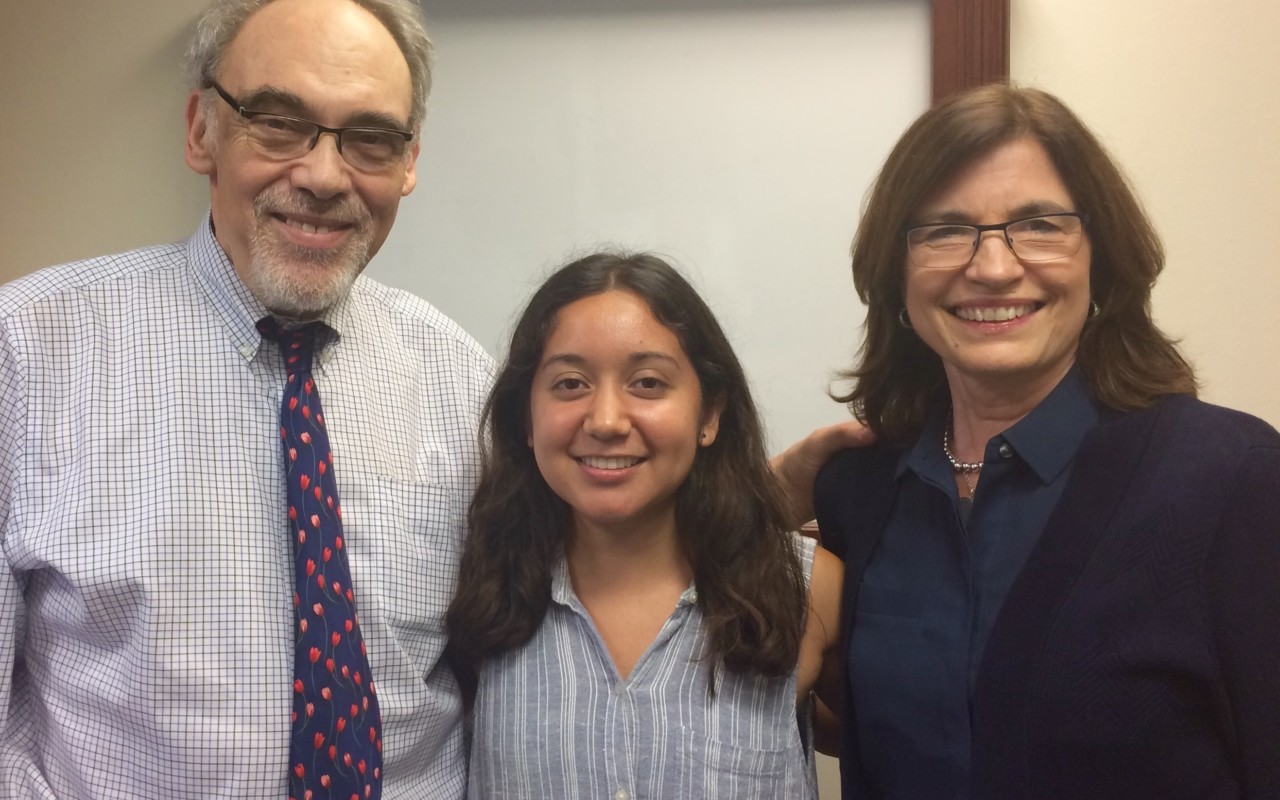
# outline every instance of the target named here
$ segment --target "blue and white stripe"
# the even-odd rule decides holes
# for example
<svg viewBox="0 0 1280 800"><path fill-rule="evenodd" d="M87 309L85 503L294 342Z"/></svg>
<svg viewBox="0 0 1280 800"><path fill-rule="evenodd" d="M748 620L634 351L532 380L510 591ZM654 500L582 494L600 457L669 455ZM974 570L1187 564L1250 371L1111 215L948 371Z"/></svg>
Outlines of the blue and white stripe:
<svg viewBox="0 0 1280 800"><path fill-rule="evenodd" d="M817 797L812 751L800 733L808 719L797 719L795 674L775 680L714 669L715 693L711 693L706 632L694 585L682 594L673 612L627 678L622 680L586 609L574 594L564 562L553 575L552 603L539 631L527 645L487 662L482 668L475 712L468 797L486 800L588 800L689 800L693 798L739 800ZM814 542L797 537L807 580L812 570Z"/></svg>

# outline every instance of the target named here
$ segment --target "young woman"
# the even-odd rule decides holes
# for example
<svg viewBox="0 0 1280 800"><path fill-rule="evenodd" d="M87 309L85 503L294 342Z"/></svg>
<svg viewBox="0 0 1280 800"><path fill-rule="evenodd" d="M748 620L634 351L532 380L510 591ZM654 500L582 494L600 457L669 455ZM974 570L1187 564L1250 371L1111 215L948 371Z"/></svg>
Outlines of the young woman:
<svg viewBox="0 0 1280 800"><path fill-rule="evenodd" d="M474 501L458 591L448 616L451 647L477 680L469 795L478 798L816 798L809 696L831 659L838 628L841 567L837 559L788 531L789 510L767 462L761 429L744 373L715 318L692 287L665 263L653 256L597 254L562 267L535 293L513 333L507 360L487 404L487 459ZM839 686L837 668L824 671Z"/></svg>

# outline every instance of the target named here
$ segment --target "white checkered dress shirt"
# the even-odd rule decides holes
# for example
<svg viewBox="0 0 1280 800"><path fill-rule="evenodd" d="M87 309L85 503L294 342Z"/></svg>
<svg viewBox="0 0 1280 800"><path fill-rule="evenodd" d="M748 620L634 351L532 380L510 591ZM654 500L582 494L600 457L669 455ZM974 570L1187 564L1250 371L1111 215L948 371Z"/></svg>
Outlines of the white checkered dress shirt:
<svg viewBox="0 0 1280 800"><path fill-rule="evenodd" d="M266 313L241 283L205 223L190 241L49 269L0 288L0 639L0 798L284 798L289 749L294 627L292 562L277 420L285 373L279 353L253 326ZM472 339L427 303L362 277L326 320L338 336L320 355L315 377L329 427L356 600L384 718L385 799L461 797L466 789L459 696L452 674L438 662L444 645L443 615L454 586L465 512L478 470L477 427L493 373L492 361Z"/></svg>

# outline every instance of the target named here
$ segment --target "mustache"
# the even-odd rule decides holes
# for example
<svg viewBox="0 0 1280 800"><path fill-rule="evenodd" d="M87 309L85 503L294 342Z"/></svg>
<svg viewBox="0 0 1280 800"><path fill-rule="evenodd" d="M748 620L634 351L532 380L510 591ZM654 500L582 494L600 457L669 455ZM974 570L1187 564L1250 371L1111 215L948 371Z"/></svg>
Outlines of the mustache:
<svg viewBox="0 0 1280 800"><path fill-rule="evenodd" d="M261 219L273 215L321 217L336 223L351 225L361 232L371 224L372 216L366 205L356 197L346 194L327 199L321 199L309 194L278 186L269 187L258 194L254 201L253 210L255 217Z"/></svg>

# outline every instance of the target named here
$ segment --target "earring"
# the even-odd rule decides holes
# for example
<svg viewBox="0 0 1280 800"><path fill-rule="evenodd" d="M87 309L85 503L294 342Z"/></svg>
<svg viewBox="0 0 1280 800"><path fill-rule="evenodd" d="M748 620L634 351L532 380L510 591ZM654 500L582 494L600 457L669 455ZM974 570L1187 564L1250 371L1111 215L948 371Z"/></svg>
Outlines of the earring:
<svg viewBox="0 0 1280 800"><path fill-rule="evenodd" d="M1088 310L1086 320L1091 320L1097 317L1100 313L1100 308L1096 301L1091 300Z"/></svg>
<svg viewBox="0 0 1280 800"><path fill-rule="evenodd" d="M898 321L901 327L908 330L914 330L907 315L907 311L904 306L898 313Z"/></svg>

